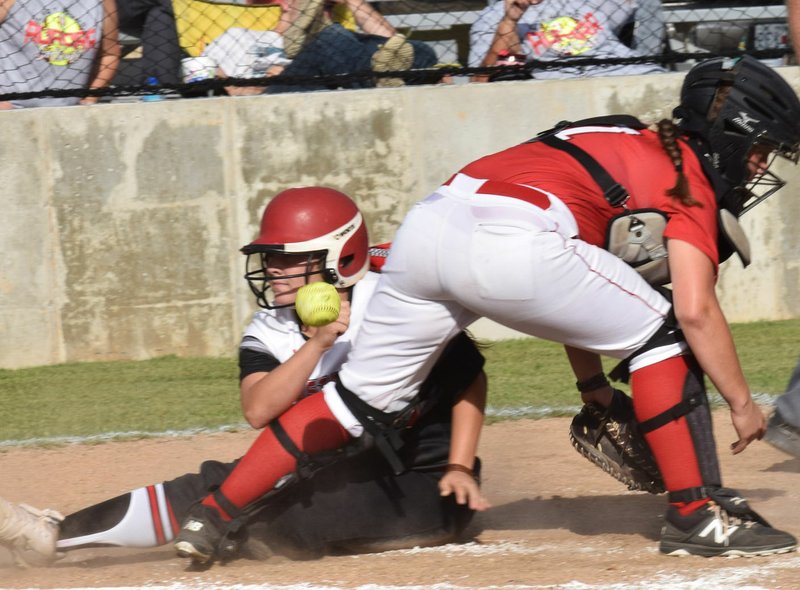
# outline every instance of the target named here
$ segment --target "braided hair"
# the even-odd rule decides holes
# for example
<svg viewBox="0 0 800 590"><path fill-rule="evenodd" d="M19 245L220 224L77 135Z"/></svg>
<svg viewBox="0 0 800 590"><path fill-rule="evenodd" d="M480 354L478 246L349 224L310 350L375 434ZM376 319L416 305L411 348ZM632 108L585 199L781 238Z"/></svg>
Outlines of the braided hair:
<svg viewBox="0 0 800 590"><path fill-rule="evenodd" d="M673 187L668 190L667 194L672 197L677 199L686 206L698 206L703 207L701 203L694 199L690 193L687 179L683 169L683 160L681 148L678 142L680 131L678 127L672 119L662 119L657 124L657 131L662 147L672 162L676 172L676 181Z"/></svg>

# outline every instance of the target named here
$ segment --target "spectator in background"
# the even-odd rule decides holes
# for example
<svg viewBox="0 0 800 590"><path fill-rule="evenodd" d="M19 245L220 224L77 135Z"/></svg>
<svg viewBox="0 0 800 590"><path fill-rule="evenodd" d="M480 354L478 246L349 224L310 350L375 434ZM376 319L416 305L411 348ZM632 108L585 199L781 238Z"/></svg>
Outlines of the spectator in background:
<svg viewBox="0 0 800 590"><path fill-rule="evenodd" d="M181 83L181 60L184 56L179 43L172 0L119 0L119 31L141 39L142 55L139 61L139 70L134 83L145 84L148 78L155 77L161 84L172 85Z"/></svg>
<svg viewBox="0 0 800 590"><path fill-rule="evenodd" d="M528 61L563 61L572 58L613 59L657 55L663 52L664 25L660 2L656 0L497 0L483 11L470 29L469 67L493 66L513 55L524 57ZM562 78L578 76L643 74L664 72L663 68L654 63L638 63L580 66L567 66L532 71L533 78ZM474 76L473 81L489 81L489 75Z"/></svg>
<svg viewBox="0 0 800 590"><path fill-rule="evenodd" d="M96 89L106 87L114 77L120 61L116 4L114 0L0 0L0 94L58 90ZM75 97L48 97L0 102L0 109L46 106L58 106L96 103L100 98L91 96Z"/></svg>
<svg viewBox="0 0 800 590"><path fill-rule="evenodd" d="M182 49L176 24L176 16L172 0L121 0L118 5L119 13L119 27L121 32L141 39L142 54L133 83L146 84L149 78L156 78L161 85L176 85L182 83L181 62L187 55ZM243 5L263 5L278 4L277 0L244 0Z"/></svg>
<svg viewBox="0 0 800 590"><path fill-rule="evenodd" d="M250 31L238 28L229 30L209 44L204 53L215 61L219 67L219 76L227 77L257 78L282 74L288 77L343 76L357 72L382 72L432 68L438 61L432 48L422 42L408 40L397 32L366 0L296 0L289 3L280 22L273 31ZM401 78L379 78L375 81L368 79L354 79L334 82L326 81L302 85L274 84L266 87L226 87L227 92L232 95L293 92L345 88L386 87L401 86L405 81ZM353 31L332 19L332 10L337 5L344 7L352 14L359 31Z"/></svg>
<svg viewBox="0 0 800 590"><path fill-rule="evenodd" d="M227 30L211 42L203 52L203 56L208 58L215 64L217 76L221 78L261 78L279 75L291 61L285 53L283 37L277 30L259 31L236 27ZM264 86L226 86L225 91L232 96L260 94L264 91Z"/></svg>
<svg viewBox="0 0 800 590"><path fill-rule="evenodd" d="M393 26L365 0L333 0L334 4L344 4L354 16L359 29L357 33L330 21L315 35L307 39L293 60L282 72L286 77L313 76L334 76L366 71L381 72L433 68L438 61L434 49L422 42L409 40L397 33ZM302 86L292 85L270 85L265 92L276 93L330 89L335 88L397 87L405 84L404 78L379 78L374 79L349 80L341 83L327 82ZM322 0L309 0L308 4L316 3L324 7Z"/></svg>

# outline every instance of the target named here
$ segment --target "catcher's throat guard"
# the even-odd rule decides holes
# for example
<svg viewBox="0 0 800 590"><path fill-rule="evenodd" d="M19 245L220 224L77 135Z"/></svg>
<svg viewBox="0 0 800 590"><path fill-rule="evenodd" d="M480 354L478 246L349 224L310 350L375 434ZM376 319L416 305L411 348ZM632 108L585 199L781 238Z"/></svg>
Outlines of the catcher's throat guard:
<svg viewBox="0 0 800 590"><path fill-rule="evenodd" d="M726 209L718 209L718 216L719 241L722 246L736 253L739 257L744 267L747 267L751 261L751 253L749 241L736 216Z"/></svg>

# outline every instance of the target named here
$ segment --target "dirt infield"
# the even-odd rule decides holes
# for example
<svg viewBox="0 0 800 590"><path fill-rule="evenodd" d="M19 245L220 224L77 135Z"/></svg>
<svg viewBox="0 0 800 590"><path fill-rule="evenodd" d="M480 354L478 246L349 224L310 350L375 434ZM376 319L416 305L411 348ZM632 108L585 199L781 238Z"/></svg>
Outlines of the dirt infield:
<svg viewBox="0 0 800 590"><path fill-rule="evenodd" d="M485 473L484 488L494 507L476 518L468 542L436 548L386 552L381 554L333 557L301 562L278 558L263 562L241 560L201 572L187 571L185 561L174 558L170 546L153 549L85 549L72 552L50 569L18 570L0 560L0 589L53 588L168 587L172 590L257 587L306 589L375 588L562 588L571 590L800 589L800 556L796 553L765 558L733 559L670 558L656 552L665 497L629 491L578 455L569 445L566 418L503 422L485 428L481 444ZM0 452L0 496L67 512L140 486L194 470L204 458L231 459L243 453L254 433L237 433L38 450L22 449ZM726 447L735 438L726 411L715 411L715 422L725 484L742 492L770 523L800 535L800 460L792 459L764 443L753 444L742 456L732 457Z"/></svg>

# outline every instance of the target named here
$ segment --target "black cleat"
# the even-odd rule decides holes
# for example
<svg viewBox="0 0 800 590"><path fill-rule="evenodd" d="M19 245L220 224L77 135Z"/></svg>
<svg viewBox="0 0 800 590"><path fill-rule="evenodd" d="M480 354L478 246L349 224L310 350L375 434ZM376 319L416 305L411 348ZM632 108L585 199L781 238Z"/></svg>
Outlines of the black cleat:
<svg viewBox="0 0 800 590"><path fill-rule="evenodd" d="M190 558L195 564L206 564L212 561L215 557L224 537L226 526L220 515L214 508L201 504L196 504L191 509L174 541L174 545L177 555L183 558Z"/></svg>
<svg viewBox="0 0 800 590"><path fill-rule="evenodd" d="M706 506L687 516L681 516L673 506L668 509L661 535L659 552L673 556L693 555L707 557L733 557L744 556L749 557L785 553L797 550L797 539L790 534L772 527L752 511L748 514L733 514L715 502L711 500ZM744 498L732 498L734 502L739 501L746 506Z"/></svg>

